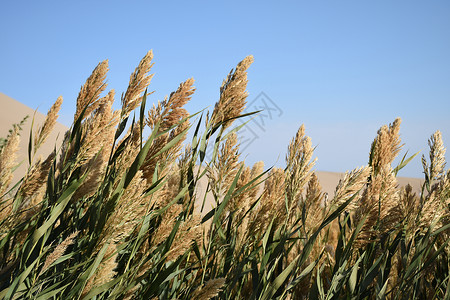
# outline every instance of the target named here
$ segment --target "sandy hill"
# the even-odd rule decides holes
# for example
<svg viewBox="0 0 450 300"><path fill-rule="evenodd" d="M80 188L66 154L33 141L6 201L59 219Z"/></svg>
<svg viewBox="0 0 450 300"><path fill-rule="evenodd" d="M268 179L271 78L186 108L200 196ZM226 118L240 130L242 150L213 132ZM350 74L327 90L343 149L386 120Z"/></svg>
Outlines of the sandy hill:
<svg viewBox="0 0 450 300"><path fill-rule="evenodd" d="M37 112L25 105L1 93L0 94L0 137L6 137L10 128L12 128L12 124L19 123L26 115L30 116L23 129L22 133L18 160L23 162L21 166L16 170L15 180L18 180L25 172L28 167L27 151L30 129L33 116L35 114L35 126L40 125L44 122L45 117L42 113ZM341 173L317 171L319 180L324 192L327 192L331 198L339 181L344 175ZM37 156L41 155L45 157L54 149L54 145L60 143L65 132L68 128L61 124L57 123L54 130L46 142L42 147ZM415 178L398 177L399 186L403 186L408 183L412 185L416 193L420 193L420 187L423 180ZM199 183L199 195L204 195L207 184L206 175ZM207 198L209 206L214 202L213 198L209 196Z"/></svg>
<svg viewBox="0 0 450 300"><path fill-rule="evenodd" d="M34 127L33 132L35 132L37 127L42 125L46 116L0 92L0 137L6 137L13 124L19 123L27 114L29 117L22 128L19 149L18 162L22 162L18 169L14 173L15 176L13 181L15 182L23 176L29 166L28 161L28 144L31 125L34 115ZM41 154L44 158L53 151L55 144L59 145L64 137L64 133L69 129L60 123L56 123L55 128L41 148L37 153L35 159L37 159Z"/></svg>
<svg viewBox="0 0 450 300"><path fill-rule="evenodd" d="M316 172L316 173L322 186L324 192L327 192L331 198L334 194L335 189L340 180L344 177L344 173L327 172L321 171ZM407 186L405 185L409 184L413 187L413 191L419 194L421 191L421 187L424 180L419 178L401 177L397 177L397 180L400 187Z"/></svg>
<svg viewBox="0 0 450 300"><path fill-rule="evenodd" d="M330 172L320 171L316 171L319 181L322 187L322 191L329 194L329 200L334 196L335 190L340 180L344 177L345 173ZM419 195L421 191L421 187L423 183L423 179L416 178L402 177L397 177L399 187L403 187L409 184L413 187L413 191ZM200 179L200 180L197 186L198 190L197 194L201 200L203 199L208 185L208 181L206 175ZM215 202L212 194L208 194L206 198L204 211L201 213L204 215L213 207ZM262 185L260 190L262 193Z"/></svg>

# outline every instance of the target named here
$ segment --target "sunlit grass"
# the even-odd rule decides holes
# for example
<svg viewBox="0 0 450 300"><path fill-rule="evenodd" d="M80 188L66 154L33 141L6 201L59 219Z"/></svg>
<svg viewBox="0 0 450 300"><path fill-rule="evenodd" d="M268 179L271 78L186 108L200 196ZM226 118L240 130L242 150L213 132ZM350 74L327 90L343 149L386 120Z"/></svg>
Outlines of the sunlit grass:
<svg viewBox="0 0 450 300"><path fill-rule="evenodd" d="M422 157L425 177L421 195L414 194L411 187L398 188L396 175L414 156L404 156L399 165L391 165L402 149L399 135L400 119L380 128L371 146L368 164L345 174L332 197L326 201L314 169L314 148L303 124L287 147L286 168L264 168L262 161L250 167L241 160L238 139L240 126L233 128L233 121L239 118L247 119L251 114L242 115L246 103L247 70L253 61L251 56L246 58L226 77L220 90L220 97L211 113L203 111L192 116L183 108L195 91L193 79L188 79L164 100L147 109L153 54L148 52L131 76L128 88L121 97L122 110L113 111L114 91L106 92L107 61L101 62L83 86L77 99L73 125L65 135L62 146L41 160L33 155L45 141L56 121L62 98L50 109L45 124L29 133L28 172L15 186L10 186L15 167L20 127L23 123L14 126L8 137L0 141L0 295L4 299L238 299L438 299L450 297L449 270L449 236L450 172L445 169L445 150L439 130L431 137L429 158ZM213 199L212 210L199 190L200 179L208 181L207 192ZM207 147L213 147L211 159L206 157ZM186 136L189 131L193 133L192 141L187 143Z"/></svg>

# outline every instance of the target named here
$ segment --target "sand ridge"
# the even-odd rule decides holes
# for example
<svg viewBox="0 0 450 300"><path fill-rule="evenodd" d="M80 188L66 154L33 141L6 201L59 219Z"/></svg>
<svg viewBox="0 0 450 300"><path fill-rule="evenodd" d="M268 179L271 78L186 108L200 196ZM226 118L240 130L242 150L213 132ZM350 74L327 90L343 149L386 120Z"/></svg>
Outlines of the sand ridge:
<svg viewBox="0 0 450 300"><path fill-rule="evenodd" d="M46 116L0 92L0 137L6 137L13 124L18 123L27 115L30 116L23 128L21 132L21 138L18 161L22 161L21 165L15 172L14 182L21 178L25 173L28 167L28 143L31 124L34 114L34 132L36 129L37 125L42 125ZM50 135L48 139L38 152L36 158L41 154L44 158L54 150L55 142L58 147L63 139L64 133L69 129L60 123L57 123L54 130ZM320 171L316 171L320 183L324 192L328 193L329 197L333 197L337 185L344 175L343 173ZM424 179L404 177L397 177L399 186L404 186L409 183L413 186L413 191L420 195L420 188ZM200 180L197 193L203 200L207 185L207 176L203 176ZM208 194L206 198L205 210L208 211L208 207L214 204L213 196Z"/></svg>
<svg viewBox="0 0 450 300"><path fill-rule="evenodd" d="M28 145L30 134L31 125L34 117L34 121L33 132L35 133L37 127L42 125L45 120L45 115L0 92L0 137L5 138L8 134L9 130L13 128L13 124L18 124L25 116L29 116L20 133L20 141L17 162L22 164L15 170L14 175L13 184L15 184L25 173L29 166L28 159ZM54 129L50 134L47 140L36 153L35 160L41 156L45 159L54 149L56 144L57 148L60 145L65 133L68 129L67 127L57 122L55 125Z"/></svg>

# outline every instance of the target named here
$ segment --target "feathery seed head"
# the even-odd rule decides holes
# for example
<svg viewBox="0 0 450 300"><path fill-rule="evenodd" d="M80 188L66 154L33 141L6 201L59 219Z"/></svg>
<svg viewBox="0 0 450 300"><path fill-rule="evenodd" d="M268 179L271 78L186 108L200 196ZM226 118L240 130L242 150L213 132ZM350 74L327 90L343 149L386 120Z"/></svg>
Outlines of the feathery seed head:
<svg viewBox="0 0 450 300"><path fill-rule="evenodd" d="M368 179L371 173L371 169L368 165L363 167L357 168L350 172L351 173L346 172L343 179L340 180L336 188L335 194L333 199L331 200L330 205L337 207L344 203L357 193L368 183ZM354 199L347 207L347 211L353 211L357 206L357 199Z"/></svg>
<svg viewBox="0 0 450 300"><path fill-rule="evenodd" d="M40 189L46 187L46 183L49 171L54 159L56 155L54 150L47 158L45 161L41 162L40 160L29 170L24 179L19 189L19 193L21 194L24 199L26 199L33 195Z"/></svg>
<svg viewBox="0 0 450 300"><path fill-rule="evenodd" d="M394 173L390 165L384 165L368 184L355 211L355 219L354 223L357 224L366 216L366 220L357 239L357 244L361 246L377 240L381 235L396 226L402 218L402 213L399 193L397 189L397 181Z"/></svg>
<svg viewBox="0 0 450 300"><path fill-rule="evenodd" d="M207 175L209 179L211 185L212 191L218 201L224 194L226 192L233 181L238 171L239 165L239 146L237 138L237 134L233 132L227 138L224 144L223 144L216 160L213 161L212 165L208 167L207 171Z"/></svg>
<svg viewBox="0 0 450 300"><path fill-rule="evenodd" d="M204 285L205 286L197 288L193 293L192 292L191 299L196 300L206 300L211 299L219 294L225 284L225 278L215 278L217 279L212 279L207 281Z"/></svg>
<svg viewBox="0 0 450 300"><path fill-rule="evenodd" d="M397 118L389 127L385 125L380 128L377 135L372 144L371 149L370 155L369 164L372 168L373 172L376 174L381 168L391 164L400 151L403 145L400 145L401 141L399 134L401 119Z"/></svg>
<svg viewBox="0 0 450 300"><path fill-rule="evenodd" d="M106 60L100 63L99 63L85 83L81 88L77 100L77 107L75 115L74 120L77 120L80 116L83 110L86 108L83 118L88 117L91 112L97 108L100 103L98 101L100 95L106 88L107 84L105 83L106 75L108 71L108 60Z"/></svg>
<svg viewBox="0 0 450 300"><path fill-rule="evenodd" d="M308 183L306 190L306 195L305 200L308 204L308 206L309 206L314 203L318 206L322 204L323 193L322 192L322 188L315 172L313 172Z"/></svg>
<svg viewBox="0 0 450 300"><path fill-rule="evenodd" d="M286 156L286 191L290 207L298 200L298 196L302 193L305 184L308 182L311 175L311 170L317 160L315 158L312 162L313 150L312 143L310 137L305 136L305 130L304 125L301 125L297 132L295 137L291 141L288 147L288 152Z"/></svg>
<svg viewBox="0 0 450 300"><path fill-rule="evenodd" d="M126 92L122 100L122 118L126 118L133 110L139 106L142 101L143 97L141 95L150 83L153 76L153 74L148 74L150 71L153 65L152 61L153 57L153 53L150 49L142 59L139 64L135 71L131 74L129 84Z"/></svg>
<svg viewBox="0 0 450 300"><path fill-rule="evenodd" d="M92 158L104 147L109 148L112 144L115 133L115 127L119 121L117 113L112 111L112 105L114 101L114 90L111 90L99 105L92 113L90 117L83 123L83 131L82 144L79 152L80 154L78 158L80 164L84 163Z"/></svg>
<svg viewBox="0 0 450 300"><path fill-rule="evenodd" d="M191 98L195 90L193 86L194 81L193 77L180 84L180 85L176 91L171 93L170 97L161 102L158 101L158 105L153 107L149 111L147 119L147 123L152 130L156 124L156 123L161 122L160 127L160 131L164 131L167 130L178 123L189 115L185 108L183 107Z"/></svg>
<svg viewBox="0 0 450 300"><path fill-rule="evenodd" d="M58 117L58 113L62 104L63 100L62 96L59 96L48 112L45 120L43 125L39 129L36 136L35 137L34 144L35 150L46 141L46 140L53 129L56 123L56 121Z"/></svg>
<svg viewBox="0 0 450 300"><path fill-rule="evenodd" d="M146 122L152 130L156 124L160 123L159 132L170 131L163 134L154 140L146 157L146 160L141 169L144 173L144 177L150 182L155 170L157 163L162 164L162 168L172 164L179 155L186 136L186 131L190 125L188 120L184 120L189 114L183 107L190 99L195 90L193 86L194 80L191 78L180 84L175 92L171 93L170 97L159 103L150 110ZM178 137L180 138L170 149L156 156L164 147L168 143Z"/></svg>
<svg viewBox="0 0 450 300"><path fill-rule="evenodd" d="M75 238L78 234L78 230L70 235L59 244L53 251L53 252L48 255L44 263L44 265L40 273L44 273L48 268L51 264L52 264L59 258L63 255L69 245L73 244Z"/></svg>
<svg viewBox="0 0 450 300"><path fill-rule="evenodd" d="M437 180L441 179L444 175L444 169L446 164L445 159L445 155L446 149L443 144L441 131L437 130L431 137L428 142L430 149L429 155L430 159L430 165L428 169L424 155L422 161L423 167L424 165L424 170L428 175L431 180Z"/></svg>
<svg viewBox="0 0 450 300"><path fill-rule="evenodd" d="M201 217L198 215L193 215L190 219L183 221L179 227L174 240L171 246L170 250L167 254L167 260L174 260L185 253L191 246L195 242L201 247L202 243L203 231L201 224Z"/></svg>
<svg viewBox="0 0 450 300"><path fill-rule="evenodd" d="M223 128L225 129L231 125L234 120L229 120L239 116L245 108L246 100L248 94L246 90L247 86L247 70L254 60L252 55L247 57L237 65L236 70L231 70L227 77L224 80L220 89L220 96L219 100L216 104L212 114L211 119L207 118L207 123L210 123L214 126L223 121Z"/></svg>
<svg viewBox="0 0 450 300"><path fill-rule="evenodd" d="M283 169L279 168L273 168L269 173L266 180L264 182L264 187L261 202L258 208L251 212L251 219L249 223L248 236L260 235L274 218L275 226L277 226L286 218L286 208L284 199L285 195L285 173Z"/></svg>
<svg viewBox="0 0 450 300"><path fill-rule="evenodd" d="M13 177L12 173L16 163L17 152L19 148L20 136L18 130L20 130L15 127L5 146L1 149L0 154L0 198L6 192L11 182Z"/></svg>
<svg viewBox="0 0 450 300"><path fill-rule="evenodd" d="M426 198L422 208L419 213L417 227L421 232L426 232L428 228L432 227L437 224L438 221L443 217L446 212L446 208L444 207L442 202L439 198L439 196L434 189Z"/></svg>

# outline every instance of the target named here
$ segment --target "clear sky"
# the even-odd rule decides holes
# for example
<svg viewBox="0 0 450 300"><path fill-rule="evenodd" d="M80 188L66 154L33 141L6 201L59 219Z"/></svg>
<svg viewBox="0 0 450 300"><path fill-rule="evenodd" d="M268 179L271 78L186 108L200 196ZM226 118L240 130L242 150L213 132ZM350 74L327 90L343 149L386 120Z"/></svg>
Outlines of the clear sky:
<svg viewBox="0 0 450 300"><path fill-rule="evenodd" d="M117 103L125 90L131 73L148 50L154 50L154 78L149 89L157 91L148 100L153 103L176 89L179 83L191 77L195 78L197 91L188 107L191 113L212 105L218 100L220 84L230 69L247 55L254 54L255 61L249 70L249 101L259 107L265 104L270 110L250 124L244 140L253 142L242 151L248 164L262 159L266 164L283 166L287 145L302 122L316 147L315 155L319 158L315 169L342 172L366 164L371 143L381 125L391 123L397 116L402 118L401 138L405 144L404 151L427 153L427 140L436 129L442 130L445 146L450 146L450 0L423 1L356 1L219 1L130 1L4 1L0 7L0 91L45 113L59 95L65 97L60 122L70 125L79 89L98 62L109 58L108 88L116 89ZM400 175L422 177L420 159L416 158Z"/></svg>

